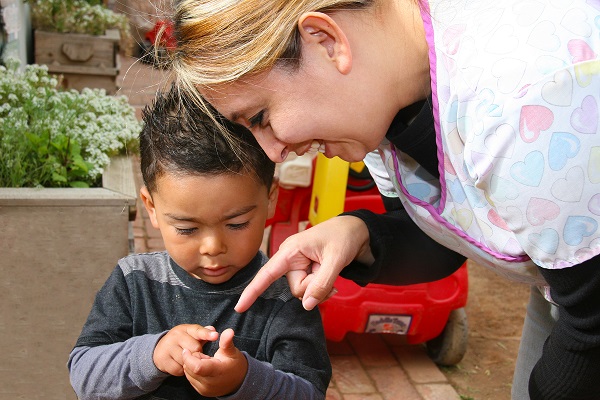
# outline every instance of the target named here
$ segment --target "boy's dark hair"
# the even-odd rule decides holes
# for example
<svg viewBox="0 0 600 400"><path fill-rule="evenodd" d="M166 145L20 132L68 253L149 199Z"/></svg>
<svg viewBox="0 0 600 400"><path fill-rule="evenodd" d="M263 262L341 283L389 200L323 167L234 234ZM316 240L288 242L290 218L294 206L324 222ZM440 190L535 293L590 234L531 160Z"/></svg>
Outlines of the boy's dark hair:
<svg viewBox="0 0 600 400"><path fill-rule="evenodd" d="M252 173L269 191L274 175L275 163L271 161L255 140L250 131L241 125L232 123L223 118L219 122L240 140L240 147L243 151L243 158L233 150L215 124L196 104L193 98L173 85L168 92L158 92L152 107L146 106L142 114L144 126L140 134L140 147L141 169L143 180L150 193L156 192L156 180L165 173L188 175L211 175L245 173Z"/></svg>

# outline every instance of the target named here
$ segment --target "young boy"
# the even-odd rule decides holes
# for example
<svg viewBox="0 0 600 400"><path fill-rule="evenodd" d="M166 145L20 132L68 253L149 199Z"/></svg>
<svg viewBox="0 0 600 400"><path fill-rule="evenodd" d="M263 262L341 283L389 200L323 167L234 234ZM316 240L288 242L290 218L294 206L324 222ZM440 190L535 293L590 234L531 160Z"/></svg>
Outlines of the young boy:
<svg viewBox="0 0 600 400"><path fill-rule="evenodd" d="M247 312L238 315L233 309L241 292L267 259L260 249L266 220L274 214L278 185L273 181L274 166L247 130L237 125L226 125L243 141L246 157L242 163L217 131L215 125L183 94L172 88L170 92L158 95L153 108L144 110L143 117L145 125L140 136L141 166L144 184L140 194L154 227L160 230L166 248L164 252L131 255L122 259L97 295L94 305L68 361L72 385L80 399L117 399L142 397L152 399L198 399L216 397L230 399L323 399L331 376L331 368L319 312L305 311L300 301L292 296L285 279L280 280Z"/></svg>

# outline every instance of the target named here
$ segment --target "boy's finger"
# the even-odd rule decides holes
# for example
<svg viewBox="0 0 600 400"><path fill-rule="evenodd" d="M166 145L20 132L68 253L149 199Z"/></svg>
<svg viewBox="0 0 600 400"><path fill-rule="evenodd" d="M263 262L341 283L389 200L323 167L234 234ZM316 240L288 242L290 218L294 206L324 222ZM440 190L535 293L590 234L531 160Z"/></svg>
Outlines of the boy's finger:
<svg viewBox="0 0 600 400"><path fill-rule="evenodd" d="M230 327L223 332L221 334L219 343L219 347L223 355L227 356L234 355L231 353L235 353L236 349L233 340L234 336L234 332Z"/></svg>
<svg viewBox="0 0 600 400"><path fill-rule="evenodd" d="M186 330L187 334L192 337L200 341L213 341L217 340L219 336L214 327L210 326L208 327L204 327L200 325L189 325Z"/></svg>
<svg viewBox="0 0 600 400"><path fill-rule="evenodd" d="M202 375L204 368L204 363L208 359L198 357L193 355L188 349L184 349L182 353L183 365L184 370L194 375Z"/></svg>

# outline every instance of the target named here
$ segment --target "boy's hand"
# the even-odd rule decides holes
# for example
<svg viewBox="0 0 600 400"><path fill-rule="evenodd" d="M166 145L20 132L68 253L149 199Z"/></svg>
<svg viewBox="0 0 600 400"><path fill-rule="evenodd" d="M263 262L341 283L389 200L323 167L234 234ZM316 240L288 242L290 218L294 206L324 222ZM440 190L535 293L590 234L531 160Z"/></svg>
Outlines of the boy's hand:
<svg viewBox="0 0 600 400"><path fill-rule="evenodd" d="M227 329L221 335L219 343L219 349L212 358L202 354L195 354L186 349L183 351L184 371L188 380L197 391L202 395L208 397L214 397L227 395L236 392L242 384L246 375L248 368L248 364L244 355L234 346L233 341L234 333L232 329Z"/></svg>
<svg viewBox="0 0 600 400"><path fill-rule="evenodd" d="M210 326L205 327L193 324L182 324L173 328L161 338L154 349L153 360L157 368L163 372L176 376L184 376L182 350L186 349L196 354L202 354L202 346L209 341L215 341L219 336L214 327Z"/></svg>

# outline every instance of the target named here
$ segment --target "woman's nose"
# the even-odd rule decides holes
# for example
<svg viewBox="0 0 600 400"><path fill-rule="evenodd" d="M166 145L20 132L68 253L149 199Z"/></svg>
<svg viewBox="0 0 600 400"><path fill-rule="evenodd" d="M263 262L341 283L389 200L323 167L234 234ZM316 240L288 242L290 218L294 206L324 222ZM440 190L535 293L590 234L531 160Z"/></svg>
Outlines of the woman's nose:
<svg viewBox="0 0 600 400"><path fill-rule="evenodd" d="M269 158L273 161L277 163L284 161L287 156L289 152L286 145L277 139L270 133L262 132L254 133L253 131L254 136L261 147L265 152Z"/></svg>

